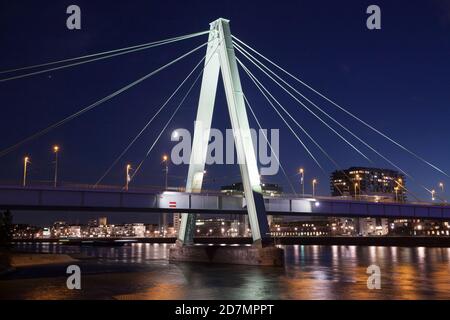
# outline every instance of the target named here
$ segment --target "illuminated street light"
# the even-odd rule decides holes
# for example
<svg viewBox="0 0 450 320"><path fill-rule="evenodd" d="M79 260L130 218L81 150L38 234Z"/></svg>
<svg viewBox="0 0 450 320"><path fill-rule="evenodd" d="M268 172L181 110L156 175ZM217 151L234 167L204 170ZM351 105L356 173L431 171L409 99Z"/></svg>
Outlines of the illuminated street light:
<svg viewBox="0 0 450 320"><path fill-rule="evenodd" d="M168 163L169 157L167 155L163 155L162 159L164 164L165 180L165 190L167 190L168 186Z"/></svg>
<svg viewBox="0 0 450 320"><path fill-rule="evenodd" d="M312 195L314 198L315 194L315 186L318 182L317 183L317 179L313 179L312 182Z"/></svg>
<svg viewBox="0 0 450 320"><path fill-rule="evenodd" d="M130 164L127 164L126 169L126 181L125 190L128 191L129 187L129 183L131 180L130 174L131 166Z"/></svg>
<svg viewBox="0 0 450 320"><path fill-rule="evenodd" d="M442 182L440 182L439 185L440 188L442 193L444 193L444 183Z"/></svg>
<svg viewBox="0 0 450 320"><path fill-rule="evenodd" d="M398 190L399 188L398 187L394 187L395 193L395 200L398 201Z"/></svg>
<svg viewBox="0 0 450 320"><path fill-rule="evenodd" d="M168 166L169 158L167 155L163 155L162 159L164 164L165 180L165 189L167 192L168 186ZM167 219L167 213L163 213L162 215L162 219L163 229L166 229ZM163 235L164 237L164 232Z"/></svg>
<svg viewBox="0 0 450 320"><path fill-rule="evenodd" d="M299 172L301 176L301 184L302 192L302 196L303 198L305 194L304 183L304 170L305 169L301 168L300 167Z"/></svg>
<svg viewBox="0 0 450 320"><path fill-rule="evenodd" d="M431 189L432 201L436 200L435 199L435 195L436 191L433 189L432 191Z"/></svg>
<svg viewBox="0 0 450 320"><path fill-rule="evenodd" d="M355 199L357 197L357 193L358 183L355 183L354 185L354 189Z"/></svg>
<svg viewBox="0 0 450 320"><path fill-rule="evenodd" d="M56 189L57 184L58 168L58 155L59 149L60 149L58 145L54 145L56 146L53 146L53 151L55 154L55 159L54 176L54 186Z"/></svg>
<svg viewBox="0 0 450 320"><path fill-rule="evenodd" d="M30 158L27 156L24 157L24 161L23 178L23 182L22 184L24 188L26 186L27 172L27 167L30 162Z"/></svg>

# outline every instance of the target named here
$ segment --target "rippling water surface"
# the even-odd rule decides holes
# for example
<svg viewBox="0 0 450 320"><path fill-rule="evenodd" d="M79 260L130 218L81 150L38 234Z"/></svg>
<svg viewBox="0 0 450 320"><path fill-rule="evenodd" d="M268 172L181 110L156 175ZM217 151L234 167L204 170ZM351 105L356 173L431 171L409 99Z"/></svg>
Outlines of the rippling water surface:
<svg viewBox="0 0 450 320"><path fill-rule="evenodd" d="M169 263L166 259L170 245L134 243L121 247L85 247L51 244L20 244L15 249L21 251L56 253L67 253L79 259L77 263L82 269L82 290L67 290L66 285L66 265L39 266L30 268L20 268L15 272L0 279L0 298L39 299L450 299L450 248L426 248L339 246L300 245L284 246L286 254L286 264L284 268L275 268L229 265L214 265L179 263ZM374 264L381 268L381 290L371 290L367 289L367 267Z"/></svg>

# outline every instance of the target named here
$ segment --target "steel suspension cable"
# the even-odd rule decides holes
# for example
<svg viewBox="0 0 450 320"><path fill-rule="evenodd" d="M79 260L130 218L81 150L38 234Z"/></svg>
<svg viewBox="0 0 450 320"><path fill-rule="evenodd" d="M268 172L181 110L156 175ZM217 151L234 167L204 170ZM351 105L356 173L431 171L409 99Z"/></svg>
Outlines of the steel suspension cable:
<svg viewBox="0 0 450 320"><path fill-rule="evenodd" d="M177 87L152 117L139 132L126 147L120 154L112 163L101 177L97 181L94 185L96 187L108 174L113 168L133 145L139 138L153 121L158 115L167 105L181 88L184 84L191 76L204 60L205 60L206 56L204 56L193 69L186 77Z"/></svg>
<svg viewBox="0 0 450 320"><path fill-rule="evenodd" d="M239 63L244 70L252 79L252 80L256 81L267 94L267 95L271 97L289 117L302 131L314 144L330 161L335 167L337 171L342 172L347 179L351 180L350 178L341 167L330 155L301 125L283 106L270 92L256 77L237 57ZM274 105L270 103L270 100L268 100L273 109L276 111L279 116L281 116L278 111ZM343 192L338 188L337 189L343 196Z"/></svg>
<svg viewBox="0 0 450 320"><path fill-rule="evenodd" d="M278 75L260 61L237 44L236 45L240 47L238 50L242 49L248 56L243 55L254 64L261 70L256 63L260 64L264 68L281 81L296 93L317 109L328 118L356 139L361 143L374 152L380 156L383 156L379 152L370 146L370 145L360 138L350 130L335 119L316 104L305 96L300 92L293 87Z"/></svg>
<svg viewBox="0 0 450 320"><path fill-rule="evenodd" d="M221 40L217 45L217 46L206 62L202 70L197 76L193 83L185 95L182 99L178 106L161 131L147 152L144 158L139 164L137 168L134 171L130 179L130 183L132 181L134 177L138 172L146 159L149 155L167 127L170 123L184 102L187 98L197 82L198 82L206 67L210 62L217 50L220 46L222 42Z"/></svg>
<svg viewBox="0 0 450 320"><path fill-rule="evenodd" d="M195 48L157 69L138 79L116 91L73 114L32 135L13 145L5 149L0 152L0 158L4 156L22 145L36 138L41 136L58 127L87 112L118 95L140 83L156 74L200 49L209 43L209 41Z"/></svg>
<svg viewBox="0 0 450 320"><path fill-rule="evenodd" d="M126 51L142 47L154 46L161 45L191 38L203 35L210 32L208 31L202 31L204 32L199 32L181 36L141 44L122 48L95 53L76 57L70 58L49 62L33 65L12 69L0 71L0 74L20 71L32 69L42 67L69 62L90 58L114 53L124 51Z"/></svg>
<svg viewBox="0 0 450 320"><path fill-rule="evenodd" d="M253 82L254 84L259 90L279 116L280 117L291 132L301 144L308 154L314 161L321 170L326 174L326 172L318 161L309 149L301 139L296 133L286 120L281 114L274 106L272 102L261 88L257 81L255 81L252 74L240 63L246 73ZM239 60L236 61L240 62Z"/></svg>
<svg viewBox="0 0 450 320"><path fill-rule="evenodd" d="M9 81L40 74L72 67L88 63L102 60L107 59L118 56L151 48L175 42L180 41L186 39L192 38L193 36L187 37L182 37L159 42L146 45L141 45L136 48L130 47L134 49L127 50L123 49L113 50L111 51L121 51L116 53L110 54L96 58L60 66L19 75L6 78L0 79L0 82L4 82ZM67 59L68 60L78 60L84 58L82 57L77 58ZM59 62L51 62L46 65L55 64ZM102 55L100 54L94 54L93 56ZM26 67L27 68L31 68L36 66ZM197 34L197 36L201 34Z"/></svg>
<svg viewBox="0 0 450 320"><path fill-rule="evenodd" d="M255 80L267 94L269 96L275 101L278 105L288 116L302 131L316 146L330 161L334 165L335 165L337 169L341 171L339 166L338 164L329 154L303 127L287 110L270 92L256 77L239 59L237 59L242 68L244 69L249 76L251 76L252 80Z"/></svg>
<svg viewBox="0 0 450 320"><path fill-rule="evenodd" d="M274 100L289 117L316 146L332 163L338 171L343 173L348 180L352 180L350 178L340 166L329 154L298 122L283 106L270 92L242 62L237 58L236 58L238 62L243 69L256 85L256 81L260 87L265 91L268 96ZM263 93L266 99L275 111L283 120L286 123L283 116L279 112L273 104L272 104L270 99ZM341 195L344 195L342 191L338 188L336 188ZM321 168L323 173L326 174L326 172Z"/></svg>
<svg viewBox="0 0 450 320"><path fill-rule="evenodd" d="M348 132L359 141L372 151L378 155L405 175L418 185L427 191L427 192L432 193L432 191L425 186L417 182L413 176L401 168L370 145L356 135L329 115L319 107L312 102L306 98L308 102L312 104L326 115L336 123ZM255 65L265 74L273 81L276 83L292 96L292 94L285 88L276 81L262 69L256 63L246 56L246 58L252 62ZM272 73L276 76L278 76L266 66L255 58L255 60L266 68ZM304 96L294 88L290 86L295 92L302 96ZM236 48L239 52L244 55L237 46ZM298 98L294 100L299 101Z"/></svg>
<svg viewBox="0 0 450 320"><path fill-rule="evenodd" d="M234 39L265 60L298 82L330 103L345 113L358 121L376 133L380 135L403 150L434 169L439 172L450 178L450 174L449 174L435 165L404 146L376 128L352 113L334 101L312 87L280 66L251 47L236 37L232 35L233 40Z"/></svg>
<svg viewBox="0 0 450 320"><path fill-rule="evenodd" d="M374 162L370 159L355 146L326 122L321 118L313 111L309 108L300 100L269 74L266 71L253 61L242 51L236 46L237 51L239 52L251 62L268 77L281 88L286 92L296 101L314 116L329 129L345 142L353 149L359 154L371 163L373 163Z"/></svg>
<svg viewBox="0 0 450 320"><path fill-rule="evenodd" d="M155 140L151 146L148 150L145 156L134 171L130 179L130 183L134 178L135 176L139 171L145 161L161 137L164 132L171 122L183 104L198 81L203 72L203 69L196 78L191 86L169 119L164 126Z"/></svg>
<svg viewBox="0 0 450 320"><path fill-rule="evenodd" d="M243 97L257 124L270 148L272 153L275 157L284 175L294 194L296 195L296 193L292 183L291 182L285 170L272 146L272 145L269 141L256 115L247 98L244 93Z"/></svg>

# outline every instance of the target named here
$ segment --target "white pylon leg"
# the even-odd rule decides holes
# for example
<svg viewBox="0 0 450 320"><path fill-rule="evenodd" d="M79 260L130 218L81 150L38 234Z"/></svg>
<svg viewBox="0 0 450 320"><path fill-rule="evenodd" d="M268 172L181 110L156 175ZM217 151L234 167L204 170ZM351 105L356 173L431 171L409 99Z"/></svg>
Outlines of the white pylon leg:
<svg viewBox="0 0 450 320"><path fill-rule="evenodd" d="M207 49L203 74L199 101L192 145L187 182L186 183L186 192L193 193L201 192L207 151L207 147L209 136L216 94L220 68L220 64L218 52L219 37L214 21L210 26L209 43ZM195 231L195 214L182 214L181 219L180 228L178 234L178 240L185 244L191 244L193 241L193 235Z"/></svg>
<svg viewBox="0 0 450 320"><path fill-rule="evenodd" d="M199 103L188 176L186 187L186 192L196 193L201 191L210 130L218 81L219 70L221 71L226 95L227 103L231 121L239 165L243 184L253 241L256 246L267 242L270 238L268 225L258 168L242 91L228 20L219 19L211 23L210 42L207 51ZM182 214L178 240L184 244L191 244L195 227L195 214Z"/></svg>

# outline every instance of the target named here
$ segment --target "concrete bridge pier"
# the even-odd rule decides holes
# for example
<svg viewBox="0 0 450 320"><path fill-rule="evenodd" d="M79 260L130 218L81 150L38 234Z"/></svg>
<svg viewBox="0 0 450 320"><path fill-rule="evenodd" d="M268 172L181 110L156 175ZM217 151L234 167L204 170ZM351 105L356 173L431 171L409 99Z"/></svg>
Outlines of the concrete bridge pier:
<svg viewBox="0 0 450 320"><path fill-rule="evenodd" d="M205 263L228 264L248 265L259 266L275 266L279 267L284 266L284 249L273 246L274 245L266 246L217 245L185 245L177 243L175 246L169 249L169 261L174 262L192 262Z"/></svg>

